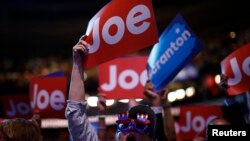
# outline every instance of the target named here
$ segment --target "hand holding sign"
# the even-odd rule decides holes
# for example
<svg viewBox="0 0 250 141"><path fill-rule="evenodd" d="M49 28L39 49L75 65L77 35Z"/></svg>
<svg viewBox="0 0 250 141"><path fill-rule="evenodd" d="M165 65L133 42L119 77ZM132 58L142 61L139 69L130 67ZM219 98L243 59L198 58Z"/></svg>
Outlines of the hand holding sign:
<svg viewBox="0 0 250 141"><path fill-rule="evenodd" d="M229 95L236 95L250 90L249 81L250 83L250 44L247 44L232 53L224 59L221 63L221 68L222 74L225 78L226 77L228 87L227 91Z"/></svg>
<svg viewBox="0 0 250 141"><path fill-rule="evenodd" d="M152 4L151 0L138 0L134 1L120 0L113 0L104 7L93 17L89 23L86 34L88 35L86 41L90 44L89 49L89 54L86 66L86 69L110 60L122 55L150 46L158 41L158 36L157 27L155 22Z"/></svg>
<svg viewBox="0 0 250 141"><path fill-rule="evenodd" d="M148 63L147 67L150 81L154 84L155 91L159 92L165 87L167 83L171 81L181 69L195 57L203 48L202 44L194 34L179 13L175 18L162 34L159 40L159 43L155 44L149 56Z"/></svg>

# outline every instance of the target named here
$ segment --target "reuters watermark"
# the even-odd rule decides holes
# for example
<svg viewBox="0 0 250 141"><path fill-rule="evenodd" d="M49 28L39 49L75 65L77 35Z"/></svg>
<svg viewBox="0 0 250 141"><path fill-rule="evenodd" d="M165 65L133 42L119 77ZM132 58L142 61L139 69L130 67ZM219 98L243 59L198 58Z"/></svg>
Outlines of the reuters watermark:
<svg viewBox="0 0 250 141"><path fill-rule="evenodd" d="M208 126L207 135L207 140L210 141L218 139L227 139L225 138L232 139L239 139L241 141L245 141L249 140L250 134L250 125L210 125Z"/></svg>

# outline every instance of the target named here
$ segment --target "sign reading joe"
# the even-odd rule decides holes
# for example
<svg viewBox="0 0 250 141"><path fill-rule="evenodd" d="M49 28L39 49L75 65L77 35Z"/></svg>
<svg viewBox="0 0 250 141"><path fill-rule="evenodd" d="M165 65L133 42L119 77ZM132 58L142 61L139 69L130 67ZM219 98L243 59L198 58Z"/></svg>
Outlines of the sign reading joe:
<svg viewBox="0 0 250 141"><path fill-rule="evenodd" d="M156 44L154 46L150 53L147 64L148 73L150 81L153 83L156 92L158 92L164 88L177 74L180 70L194 58L205 46L202 44L191 30L180 14L177 15L167 28L164 31L160 37L159 42Z"/></svg>
<svg viewBox="0 0 250 141"><path fill-rule="evenodd" d="M233 52L224 59L221 63L221 70L222 74L226 76L227 80L227 83L229 87L227 90L228 94L231 95L237 95L245 92L250 90L250 84L249 86L250 78L250 43L249 43L245 45Z"/></svg>
<svg viewBox="0 0 250 141"><path fill-rule="evenodd" d="M106 99L127 99L144 98L143 90L146 83L147 77L146 64L148 56L138 56L136 57L125 57L117 58L107 62L100 65L99 66L99 93L102 93L107 95Z"/></svg>
<svg viewBox="0 0 250 141"><path fill-rule="evenodd" d="M89 53L85 68L89 68L113 59L120 56L148 47L158 42L158 33L153 11L152 0L113 0L106 5L90 20L86 33L88 36L86 40L89 44Z"/></svg>
<svg viewBox="0 0 250 141"><path fill-rule="evenodd" d="M62 77L54 76L50 76L48 77L36 77L32 78L30 86L30 102L33 112L37 113L43 118L65 118L64 113L66 106L66 96L67 82L67 78L63 76Z"/></svg>

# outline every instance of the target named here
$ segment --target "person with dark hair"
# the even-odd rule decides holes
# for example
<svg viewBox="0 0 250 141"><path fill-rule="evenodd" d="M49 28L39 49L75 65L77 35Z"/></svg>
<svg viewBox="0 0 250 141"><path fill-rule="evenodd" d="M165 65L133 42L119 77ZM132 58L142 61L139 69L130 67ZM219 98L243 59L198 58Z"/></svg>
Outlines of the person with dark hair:
<svg viewBox="0 0 250 141"><path fill-rule="evenodd" d="M99 139L97 134L94 130L89 121L86 114L86 109L87 103L85 99L85 95L84 76L83 74L84 70L84 65L83 65L86 61L88 54L88 43L84 41L87 36L85 35L80 38L78 43L73 47L73 64L72 68L70 85L69 94L67 102L67 106L65 110L65 115L68 121L68 127L71 137L73 141L98 141ZM150 141L156 140L154 138L155 124L156 120L154 116L153 112L149 107L140 105L132 108L125 114L121 114L117 120L117 124L116 141Z"/></svg>
<svg viewBox="0 0 250 141"><path fill-rule="evenodd" d="M167 87L160 92L158 93L156 93L153 91L154 87L152 83L148 80L145 85L144 90L144 94L150 103L150 106L152 110L153 110L157 117L157 121L156 125L157 127L156 134L155 136L158 141L175 141L176 139L176 135L174 123L174 118L171 112L171 105L167 98L167 94L169 90L168 91Z"/></svg>
<svg viewBox="0 0 250 141"><path fill-rule="evenodd" d="M116 140L120 140L125 141L129 140L134 141L132 140L136 141L143 140L148 141L151 139L155 140L155 136L156 124L157 119L155 114L154 112L149 106L140 104L130 108L127 113L121 113L119 116L118 120L116 121L117 125L117 129Z"/></svg>
<svg viewBox="0 0 250 141"><path fill-rule="evenodd" d="M250 118L250 100L249 102L250 95L250 91L246 91L246 92L236 95L232 96L227 96L224 101L225 105L223 107L224 114L227 118L228 122L229 120L232 125L244 125L249 124ZM221 79L219 85L222 89L226 90L230 87L228 84L228 77L223 74L221 74ZM241 100L236 100L238 99L243 99Z"/></svg>
<svg viewBox="0 0 250 141"><path fill-rule="evenodd" d="M209 125L230 125L231 123L226 119L222 117L215 117L215 118L211 120L208 124Z"/></svg>
<svg viewBox="0 0 250 141"><path fill-rule="evenodd" d="M209 121L205 129L206 130L204 130L198 134L193 138L193 141L207 141L208 139L208 126L215 125L231 125L231 124L228 120L223 117L215 117ZM203 132L205 133L202 133ZM203 134L205 135L202 135Z"/></svg>
<svg viewBox="0 0 250 141"><path fill-rule="evenodd" d="M22 118L16 118L14 119L7 119L1 122L0 125L0 141L42 141L43 138L40 130L39 123L37 123L37 119L35 118L33 118L29 120Z"/></svg>

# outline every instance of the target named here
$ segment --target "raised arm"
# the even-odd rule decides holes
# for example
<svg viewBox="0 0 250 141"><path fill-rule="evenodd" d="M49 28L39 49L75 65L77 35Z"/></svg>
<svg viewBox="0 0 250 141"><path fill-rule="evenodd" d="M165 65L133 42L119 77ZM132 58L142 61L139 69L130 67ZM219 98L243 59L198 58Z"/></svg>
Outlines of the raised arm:
<svg viewBox="0 0 250 141"><path fill-rule="evenodd" d="M168 91L166 87L163 91L164 96L162 103L163 103L162 105L164 113L164 125L165 133L168 139L168 141L176 141L176 135L174 122L174 118L171 112L171 105L167 98L167 95Z"/></svg>
<svg viewBox="0 0 250 141"><path fill-rule="evenodd" d="M69 92L69 100L78 101L78 102L85 101L85 95L84 78L84 74L83 76L84 71L84 67L83 65L86 60L88 52L87 44L88 43L84 41L86 37L86 35L85 35L81 37L79 41L73 48L73 62L70 85Z"/></svg>
<svg viewBox="0 0 250 141"><path fill-rule="evenodd" d="M99 141L97 134L91 125L86 114L87 108L87 103L85 99L84 74L83 76L84 70L84 65L83 65L86 61L88 53L88 44L84 41L86 37L87 36L82 36L79 41L73 48L73 64L72 69L70 86L69 90L69 94L67 102L67 106L65 111L65 115L68 121L68 127L72 141Z"/></svg>
<svg viewBox="0 0 250 141"><path fill-rule="evenodd" d="M163 141L168 141L167 138L167 137L164 131L164 127L163 124L164 126L163 115L163 110L161 106L161 96L153 91L153 87L152 82L151 84L148 80L147 82L144 89L144 94L146 97L150 102L151 109L155 112L157 118L157 122L155 136L156 139L161 141L165 140Z"/></svg>
<svg viewBox="0 0 250 141"><path fill-rule="evenodd" d="M158 93L155 93L153 90L153 84L148 81L147 82L144 89L144 95L150 100L151 104L151 109L153 109L156 114L157 118L157 125L156 138L159 140L174 141L176 140L176 136L174 124L174 119L171 113L170 104L166 96L167 92L167 90L165 89Z"/></svg>

